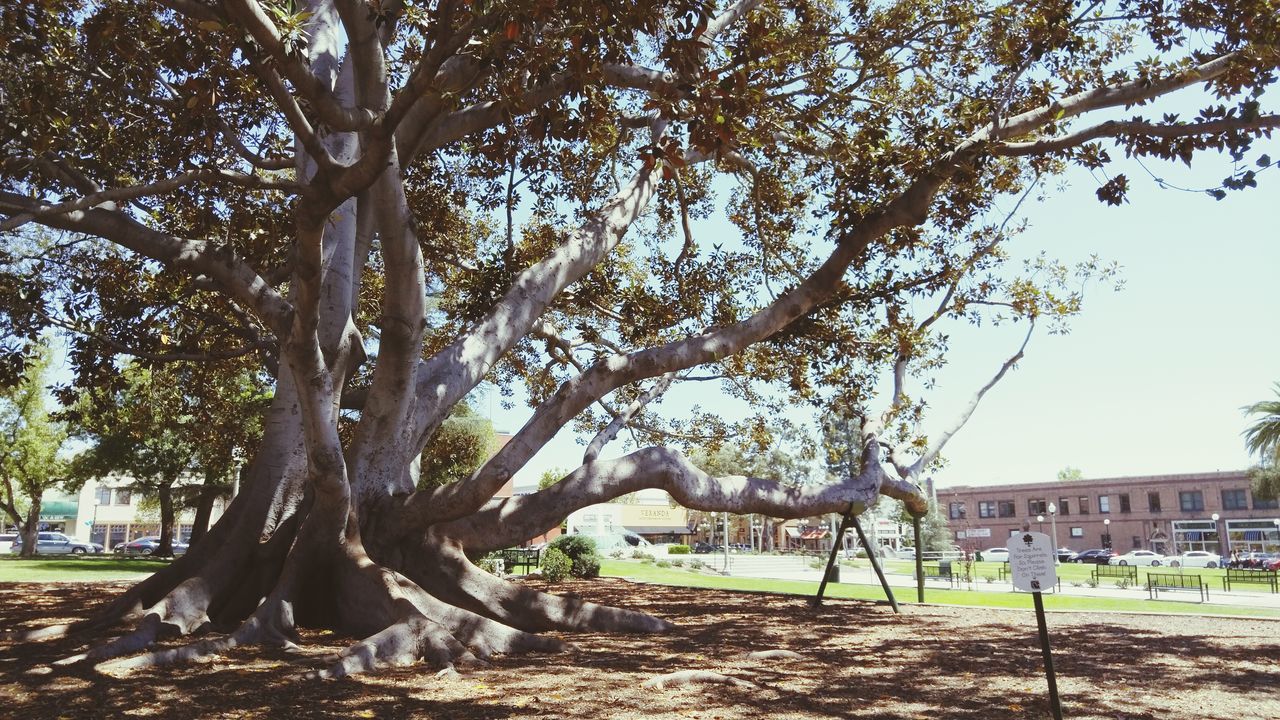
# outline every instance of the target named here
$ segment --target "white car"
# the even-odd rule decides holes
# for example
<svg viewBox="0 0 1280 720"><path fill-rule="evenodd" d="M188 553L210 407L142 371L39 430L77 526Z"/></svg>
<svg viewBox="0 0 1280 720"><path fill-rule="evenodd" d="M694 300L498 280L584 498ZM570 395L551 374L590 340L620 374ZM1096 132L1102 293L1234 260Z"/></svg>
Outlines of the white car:
<svg viewBox="0 0 1280 720"><path fill-rule="evenodd" d="M1171 567L1193 567L1216 568L1221 566L1222 560L1220 555L1204 551L1189 551L1177 556L1170 556L1167 560L1167 564Z"/></svg>
<svg viewBox="0 0 1280 720"><path fill-rule="evenodd" d="M980 551L983 561L1002 562L1008 562L1009 558L1009 552L1007 548L1003 547L996 547Z"/></svg>
<svg viewBox="0 0 1280 720"><path fill-rule="evenodd" d="M1109 565L1132 565L1159 566L1167 562L1166 556L1152 551L1144 550L1134 550L1122 555L1113 556L1109 561Z"/></svg>

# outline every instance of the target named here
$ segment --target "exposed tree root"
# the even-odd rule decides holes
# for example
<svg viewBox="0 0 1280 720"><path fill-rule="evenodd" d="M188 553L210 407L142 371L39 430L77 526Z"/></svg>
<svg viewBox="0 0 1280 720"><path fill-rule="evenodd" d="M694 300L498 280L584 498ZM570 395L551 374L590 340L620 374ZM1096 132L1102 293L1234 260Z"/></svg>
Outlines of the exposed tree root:
<svg viewBox="0 0 1280 720"><path fill-rule="evenodd" d="M418 615L388 627L372 636L351 646L341 654L337 663L324 670L308 673L305 677L338 678L383 667L408 665L422 659L434 666L450 667L457 663L474 663L479 660L444 627L422 616Z"/></svg>
<svg viewBox="0 0 1280 720"><path fill-rule="evenodd" d="M626 632L649 633L668 632L675 627L671 622L644 613L587 602L579 598L554 595L504 580L479 569L469 561L456 543L435 538L427 546L433 551L415 566L426 576L424 586L447 602L493 618L504 624L531 632L552 630L590 632Z"/></svg>
<svg viewBox="0 0 1280 720"><path fill-rule="evenodd" d="M750 682L715 672L700 670L685 670L654 677L644 682L642 688L661 689L697 684L729 684L737 687L757 689L758 686Z"/></svg>
<svg viewBox="0 0 1280 720"><path fill-rule="evenodd" d="M739 656L739 659L749 661L775 661L779 660L788 661L801 661L805 659L801 654L787 650L776 649L771 650L747 652Z"/></svg>

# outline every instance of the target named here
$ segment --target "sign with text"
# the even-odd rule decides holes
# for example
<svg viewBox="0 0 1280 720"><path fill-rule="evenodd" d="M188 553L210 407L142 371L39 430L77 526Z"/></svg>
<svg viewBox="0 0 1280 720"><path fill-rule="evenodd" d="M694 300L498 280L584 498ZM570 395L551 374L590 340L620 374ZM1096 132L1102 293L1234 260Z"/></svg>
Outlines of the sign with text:
<svg viewBox="0 0 1280 720"><path fill-rule="evenodd" d="M1057 581L1052 542L1047 534L1035 532L1021 532L1010 538L1008 547L1010 570L1014 589L1037 593L1052 588Z"/></svg>

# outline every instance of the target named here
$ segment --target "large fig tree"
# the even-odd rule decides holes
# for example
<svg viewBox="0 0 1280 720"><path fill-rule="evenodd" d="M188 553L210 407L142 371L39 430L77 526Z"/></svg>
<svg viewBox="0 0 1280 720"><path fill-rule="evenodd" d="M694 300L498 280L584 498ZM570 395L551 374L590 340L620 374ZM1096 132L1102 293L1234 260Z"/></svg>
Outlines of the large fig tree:
<svg viewBox="0 0 1280 720"><path fill-rule="evenodd" d="M1 232L62 232L37 255L3 258L25 274L1 282L8 360L19 360L22 341L50 324L69 331L79 384L111 383L121 352L151 363L257 357L276 383L261 445L230 510L189 553L106 606L86 627L123 626L125 633L75 659L136 665L185 660L246 643L291 644L299 624L322 624L364 637L322 674L334 676L423 659L439 665L497 653L557 650L546 630L664 631L662 618L543 593L479 571L469 559L546 532L574 509L646 488L663 488L687 508L789 518L861 509L886 494L924 511L916 480L971 411L943 433L920 435L924 401L908 392L910 378L940 363L947 342L935 327L941 318L1001 318L1041 325L1076 309L1075 279L1062 267L1007 268L1001 244L1016 230L1019 201L1075 164L1095 171L1102 201L1123 203L1127 179L1107 169L1113 153L1183 161L1206 149L1252 163L1253 142L1278 124L1261 97L1275 75L1280 17L1272 0L974 2L970 0L639 0L629 3L540 0L43 0L0 7ZM728 431L768 433L767 411L783 402L835 403L862 418L860 470L831 484L794 486L766 478L710 477L674 448ZM522 384L533 406L528 423L470 478L421 483L410 468L457 406L484 381L506 391ZM595 434L578 469L535 494L495 501L495 492L566 426ZM735 426L702 411L664 420L655 399L682 383L715 381L762 413ZM1186 90L1198 112L1151 110L1151 102ZM157 638L219 630L180 649L151 650ZM637 448L605 460L601 448L625 431ZM1244 162L1216 194L1255 183ZM872 392L881 373L894 388L878 404ZM993 384L1022 354L993 371Z"/></svg>

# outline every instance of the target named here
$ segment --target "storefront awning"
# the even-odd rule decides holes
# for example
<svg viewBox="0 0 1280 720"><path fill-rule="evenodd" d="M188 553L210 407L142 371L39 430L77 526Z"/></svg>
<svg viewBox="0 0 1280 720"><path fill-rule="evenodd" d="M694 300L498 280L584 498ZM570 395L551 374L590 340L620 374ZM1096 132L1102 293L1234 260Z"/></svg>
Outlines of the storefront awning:
<svg viewBox="0 0 1280 720"><path fill-rule="evenodd" d="M801 534L799 529L795 527L784 527L788 538L799 538Z"/></svg>
<svg viewBox="0 0 1280 720"><path fill-rule="evenodd" d="M801 540L811 540L826 538L830 533L826 530L813 530L804 532L801 536Z"/></svg>
<svg viewBox="0 0 1280 720"><path fill-rule="evenodd" d="M42 502L41 511L39 517L40 521L62 521L70 519L74 521L78 509L77 505L74 501L54 500Z"/></svg>

